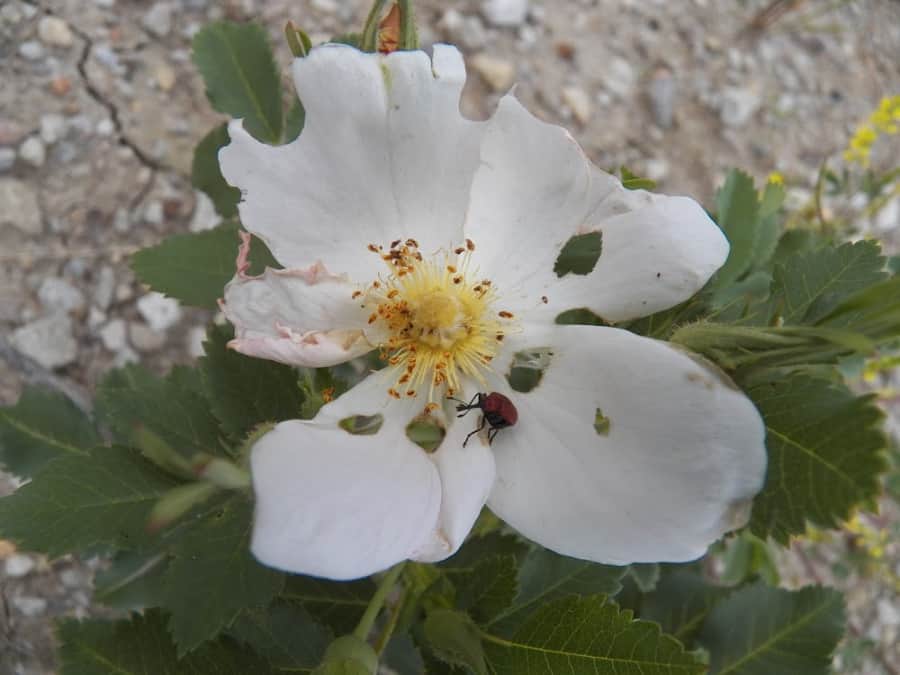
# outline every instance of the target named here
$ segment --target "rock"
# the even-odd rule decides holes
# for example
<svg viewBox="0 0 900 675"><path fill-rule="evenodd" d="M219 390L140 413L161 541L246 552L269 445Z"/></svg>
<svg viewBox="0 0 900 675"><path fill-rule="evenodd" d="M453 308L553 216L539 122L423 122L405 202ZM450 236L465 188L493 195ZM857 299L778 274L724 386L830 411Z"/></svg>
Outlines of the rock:
<svg viewBox="0 0 900 675"><path fill-rule="evenodd" d="M164 206L162 202L158 200L151 200L145 206L143 214L143 219L148 223L152 225L162 225L164 218Z"/></svg>
<svg viewBox="0 0 900 675"><path fill-rule="evenodd" d="M157 84L161 90L166 92L172 89L176 81L176 74L173 68L167 64L161 63L156 68L154 73Z"/></svg>
<svg viewBox="0 0 900 675"><path fill-rule="evenodd" d="M889 626L896 626L900 625L900 609L897 608L894 603L889 600L883 598L878 600L877 605L877 609L878 621L882 624Z"/></svg>
<svg viewBox="0 0 900 675"><path fill-rule="evenodd" d="M220 222L220 218L211 199L205 193L195 190L195 206L189 228L193 232L197 232L212 229Z"/></svg>
<svg viewBox="0 0 900 675"><path fill-rule="evenodd" d="M36 566L35 560L29 556L24 554L16 553L5 560L5 572L8 577L15 578L20 578L28 575Z"/></svg>
<svg viewBox="0 0 900 675"><path fill-rule="evenodd" d="M651 111L657 125L663 129L667 129L671 127L674 115L674 108L677 86L673 73L667 68L658 68L651 77L647 90L647 96L650 102Z"/></svg>
<svg viewBox="0 0 900 675"><path fill-rule="evenodd" d="M590 119L593 107L592 102L588 94L582 88L574 86L563 87L562 94L562 98L564 102L571 110L576 120L583 125L587 123Z"/></svg>
<svg viewBox="0 0 900 675"><path fill-rule="evenodd" d="M130 322L128 328L128 333L132 344L139 352L152 352L157 351L165 345L166 339L165 333L155 330L143 322Z"/></svg>
<svg viewBox="0 0 900 675"><path fill-rule="evenodd" d="M140 298L136 303L138 311L153 330L163 333L180 320L182 311L177 300L165 296L156 292L151 292Z"/></svg>
<svg viewBox="0 0 900 675"><path fill-rule="evenodd" d="M336 13L339 8L339 6L336 0L311 0L311 4L314 9L323 13L332 14Z"/></svg>
<svg viewBox="0 0 900 675"><path fill-rule="evenodd" d="M44 143L48 145L52 145L60 140L65 136L67 124L65 119L62 115L56 114L46 114L41 117L40 122L40 136Z"/></svg>
<svg viewBox="0 0 900 675"><path fill-rule="evenodd" d="M46 149L41 139L36 136L29 136L22 144L19 149L19 155L22 160L36 168L43 166L46 159Z"/></svg>
<svg viewBox="0 0 900 675"><path fill-rule="evenodd" d="M30 61L35 61L44 58L44 50L42 45L38 41L32 40L31 40L20 43L18 50L19 55L23 58Z"/></svg>
<svg viewBox="0 0 900 675"><path fill-rule="evenodd" d="M124 320L118 318L112 320L99 330L99 334L104 347L111 352L117 353L128 346L127 335L127 328Z"/></svg>
<svg viewBox="0 0 900 675"><path fill-rule="evenodd" d="M38 23L38 38L45 44L51 46L65 48L72 46L74 39L71 29L66 21L58 17L52 16L43 16Z"/></svg>
<svg viewBox="0 0 900 675"><path fill-rule="evenodd" d="M42 282L38 292L38 296L44 309L50 312L77 312L83 310L87 304L83 293L63 278L48 277Z"/></svg>
<svg viewBox="0 0 900 675"><path fill-rule="evenodd" d="M720 111L720 118L723 124L732 127L739 127L746 124L760 107L761 99L758 93L752 88L729 87L723 90Z"/></svg>
<svg viewBox="0 0 900 675"><path fill-rule="evenodd" d="M164 38L171 32L172 26L172 8L168 3L162 2L157 2L144 15L141 21L142 26L153 35L159 38Z"/></svg>
<svg viewBox="0 0 900 675"><path fill-rule="evenodd" d="M35 361L47 370L58 368L74 362L77 356L77 344L74 338L72 322L67 313L59 312L30 322L12 333L10 342L16 350Z"/></svg>
<svg viewBox="0 0 900 675"><path fill-rule="evenodd" d="M0 147L0 173L8 171L14 166L17 154L12 148Z"/></svg>
<svg viewBox="0 0 900 675"><path fill-rule="evenodd" d="M481 7L482 13L490 24L497 26L518 26L524 23L528 12L529 4L528 0L483 0Z"/></svg>
<svg viewBox="0 0 900 675"><path fill-rule="evenodd" d="M603 82L606 88L611 92L622 98L627 98L633 89L637 80L637 76L633 67L628 61L622 58L616 57L610 63L608 68L605 72Z"/></svg>
<svg viewBox="0 0 900 675"><path fill-rule="evenodd" d="M42 230L42 220L37 195L29 185L16 179L0 179L0 226L11 225L27 234L36 235L40 234Z"/></svg>
<svg viewBox="0 0 900 675"><path fill-rule="evenodd" d="M495 92L505 92L511 87L515 80L516 74L514 65L508 61L488 55L484 53L480 53L471 58L471 66Z"/></svg>
<svg viewBox="0 0 900 675"><path fill-rule="evenodd" d="M48 601L42 597L22 596L17 596L12 598L11 603L20 613L28 617L36 617L45 613L48 606Z"/></svg>
<svg viewBox="0 0 900 675"><path fill-rule="evenodd" d="M99 269L93 295L93 303L99 308L103 310L107 310L111 304L115 290L116 279L115 272L112 267L104 266Z"/></svg>
<svg viewBox="0 0 900 675"><path fill-rule="evenodd" d="M106 322L107 316L104 311L92 305L88 310L87 323L88 328L92 331L94 331Z"/></svg>

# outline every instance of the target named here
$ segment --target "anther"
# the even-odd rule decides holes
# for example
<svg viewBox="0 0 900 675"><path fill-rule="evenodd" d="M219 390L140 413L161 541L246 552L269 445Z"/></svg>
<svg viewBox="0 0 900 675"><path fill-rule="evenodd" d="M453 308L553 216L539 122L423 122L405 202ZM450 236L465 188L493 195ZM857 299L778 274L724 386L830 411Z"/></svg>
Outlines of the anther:
<svg viewBox="0 0 900 675"><path fill-rule="evenodd" d="M452 278L453 283L457 285L461 283L463 279L462 275L457 275Z"/></svg>
<svg viewBox="0 0 900 675"><path fill-rule="evenodd" d="M510 312L503 310L498 312L498 314L501 318L510 319L514 317L514 315Z"/></svg>
<svg viewBox="0 0 900 675"><path fill-rule="evenodd" d="M455 266L451 265L447 265L446 268L450 273L456 273L457 269Z"/></svg>
<svg viewBox="0 0 900 675"><path fill-rule="evenodd" d="M465 247L459 247L453 250L456 255L461 255L466 250Z"/></svg>
<svg viewBox="0 0 900 675"><path fill-rule="evenodd" d="M374 323L377 319L378 317L377 313L373 313L369 316L368 321L369 325L370 324Z"/></svg>
<svg viewBox="0 0 900 675"><path fill-rule="evenodd" d="M406 245L411 247L418 248L419 246L418 242L414 239L410 238L406 240Z"/></svg>
<svg viewBox="0 0 900 675"><path fill-rule="evenodd" d="M400 393L395 389L393 388L389 388L388 390L388 394L394 398L396 399L400 399L401 397Z"/></svg>
<svg viewBox="0 0 900 675"><path fill-rule="evenodd" d="M466 238L466 247L470 252L475 250L475 246L474 242L470 239Z"/></svg>
<svg viewBox="0 0 900 675"><path fill-rule="evenodd" d="M378 253L379 248L374 244L369 244L367 248L368 248L369 251Z"/></svg>
<svg viewBox="0 0 900 675"><path fill-rule="evenodd" d="M391 242L390 247L392 249L396 248L401 242L400 238Z"/></svg>
<svg viewBox="0 0 900 675"><path fill-rule="evenodd" d="M358 291L354 291L352 295L352 299L355 299L359 297L363 294L362 291L356 290Z"/></svg>
<svg viewBox="0 0 900 675"><path fill-rule="evenodd" d="M549 301L547 296L542 296L541 299L542 303L547 304Z"/></svg>

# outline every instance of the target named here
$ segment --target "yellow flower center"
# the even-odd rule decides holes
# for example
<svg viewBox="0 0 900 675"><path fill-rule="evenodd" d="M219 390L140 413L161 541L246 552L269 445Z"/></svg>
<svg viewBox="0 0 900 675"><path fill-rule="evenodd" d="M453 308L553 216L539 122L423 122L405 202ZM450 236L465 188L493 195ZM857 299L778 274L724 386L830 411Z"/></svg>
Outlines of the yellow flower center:
<svg viewBox="0 0 900 675"><path fill-rule="evenodd" d="M394 370L392 384L387 392L394 398L415 397L423 387L427 387L428 411L437 408L436 399L443 395L452 396L460 390L461 377L468 376L481 382L514 319L512 313L494 310L496 294L490 280L481 278L470 267L471 255L475 248L472 240L450 252L442 251L427 259L423 258L415 239L393 241L386 252L382 246L370 244L369 250L380 256L388 268L388 274L372 282L365 290L355 291L354 298L361 298L363 308L370 309L369 323L383 356Z"/></svg>

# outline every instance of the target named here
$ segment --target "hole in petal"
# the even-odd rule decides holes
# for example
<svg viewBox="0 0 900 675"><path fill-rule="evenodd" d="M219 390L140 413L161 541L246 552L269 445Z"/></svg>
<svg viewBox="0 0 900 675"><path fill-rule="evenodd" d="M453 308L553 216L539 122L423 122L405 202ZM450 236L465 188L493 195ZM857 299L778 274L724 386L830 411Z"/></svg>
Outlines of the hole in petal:
<svg viewBox="0 0 900 675"><path fill-rule="evenodd" d="M576 235L569 239L561 250L554 266L554 272L560 277L570 273L581 275L586 275L592 272L601 254L602 248L602 234L599 230L584 234Z"/></svg>
<svg viewBox="0 0 900 675"><path fill-rule="evenodd" d="M540 384L544 371L549 365L553 353L550 348L538 348L517 352L514 356L507 379L511 388L515 391L523 393L530 392Z"/></svg>
<svg viewBox="0 0 900 675"><path fill-rule="evenodd" d="M406 436L414 443L427 452L434 452L440 445L446 435L446 429L437 419L427 413L416 417L406 426Z"/></svg>
<svg viewBox="0 0 900 675"><path fill-rule="evenodd" d="M557 315L555 319L555 324L566 325L585 325L606 326L611 325L602 318L587 308L577 308L564 311Z"/></svg>
<svg viewBox="0 0 900 675"><path fill-rule="evenodd" d="M349 433L355 435L373 435L377 433L383 424L384 419L381 413L369 416L365 415L353 415L342 419L338 423L340 427Z"/></svg>
<svg viewBox="0 0 900 675"><path fill-rule="evenodd" d="M597 434L603 436L608 436L610 431L611 421L608 417L603 414L602 410L598 407L595 412L594 427Z"/></svg>

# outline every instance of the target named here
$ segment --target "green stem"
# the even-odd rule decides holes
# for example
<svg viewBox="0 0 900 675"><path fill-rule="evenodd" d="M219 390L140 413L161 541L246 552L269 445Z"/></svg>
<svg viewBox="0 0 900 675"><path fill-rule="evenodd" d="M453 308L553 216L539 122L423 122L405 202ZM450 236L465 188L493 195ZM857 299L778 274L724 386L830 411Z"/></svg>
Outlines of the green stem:
<svg viewBox="0 0 900 675"><path fill-rule="evenodd" d="M380 612L389 593L395 585L402 571L405 564L403 562L396 565L388 571L379 584L357 626L353 633L357 637L362 640L366 640L372 628L377 617Z"/></svg>
<svg viewBox="0 0 900 675"><path fill-rule="evenodd" d="M374 647L376 654L381 655L386 647L398 623L406 593L404 590L391 612L386 626L376 641Z"/></svg>

